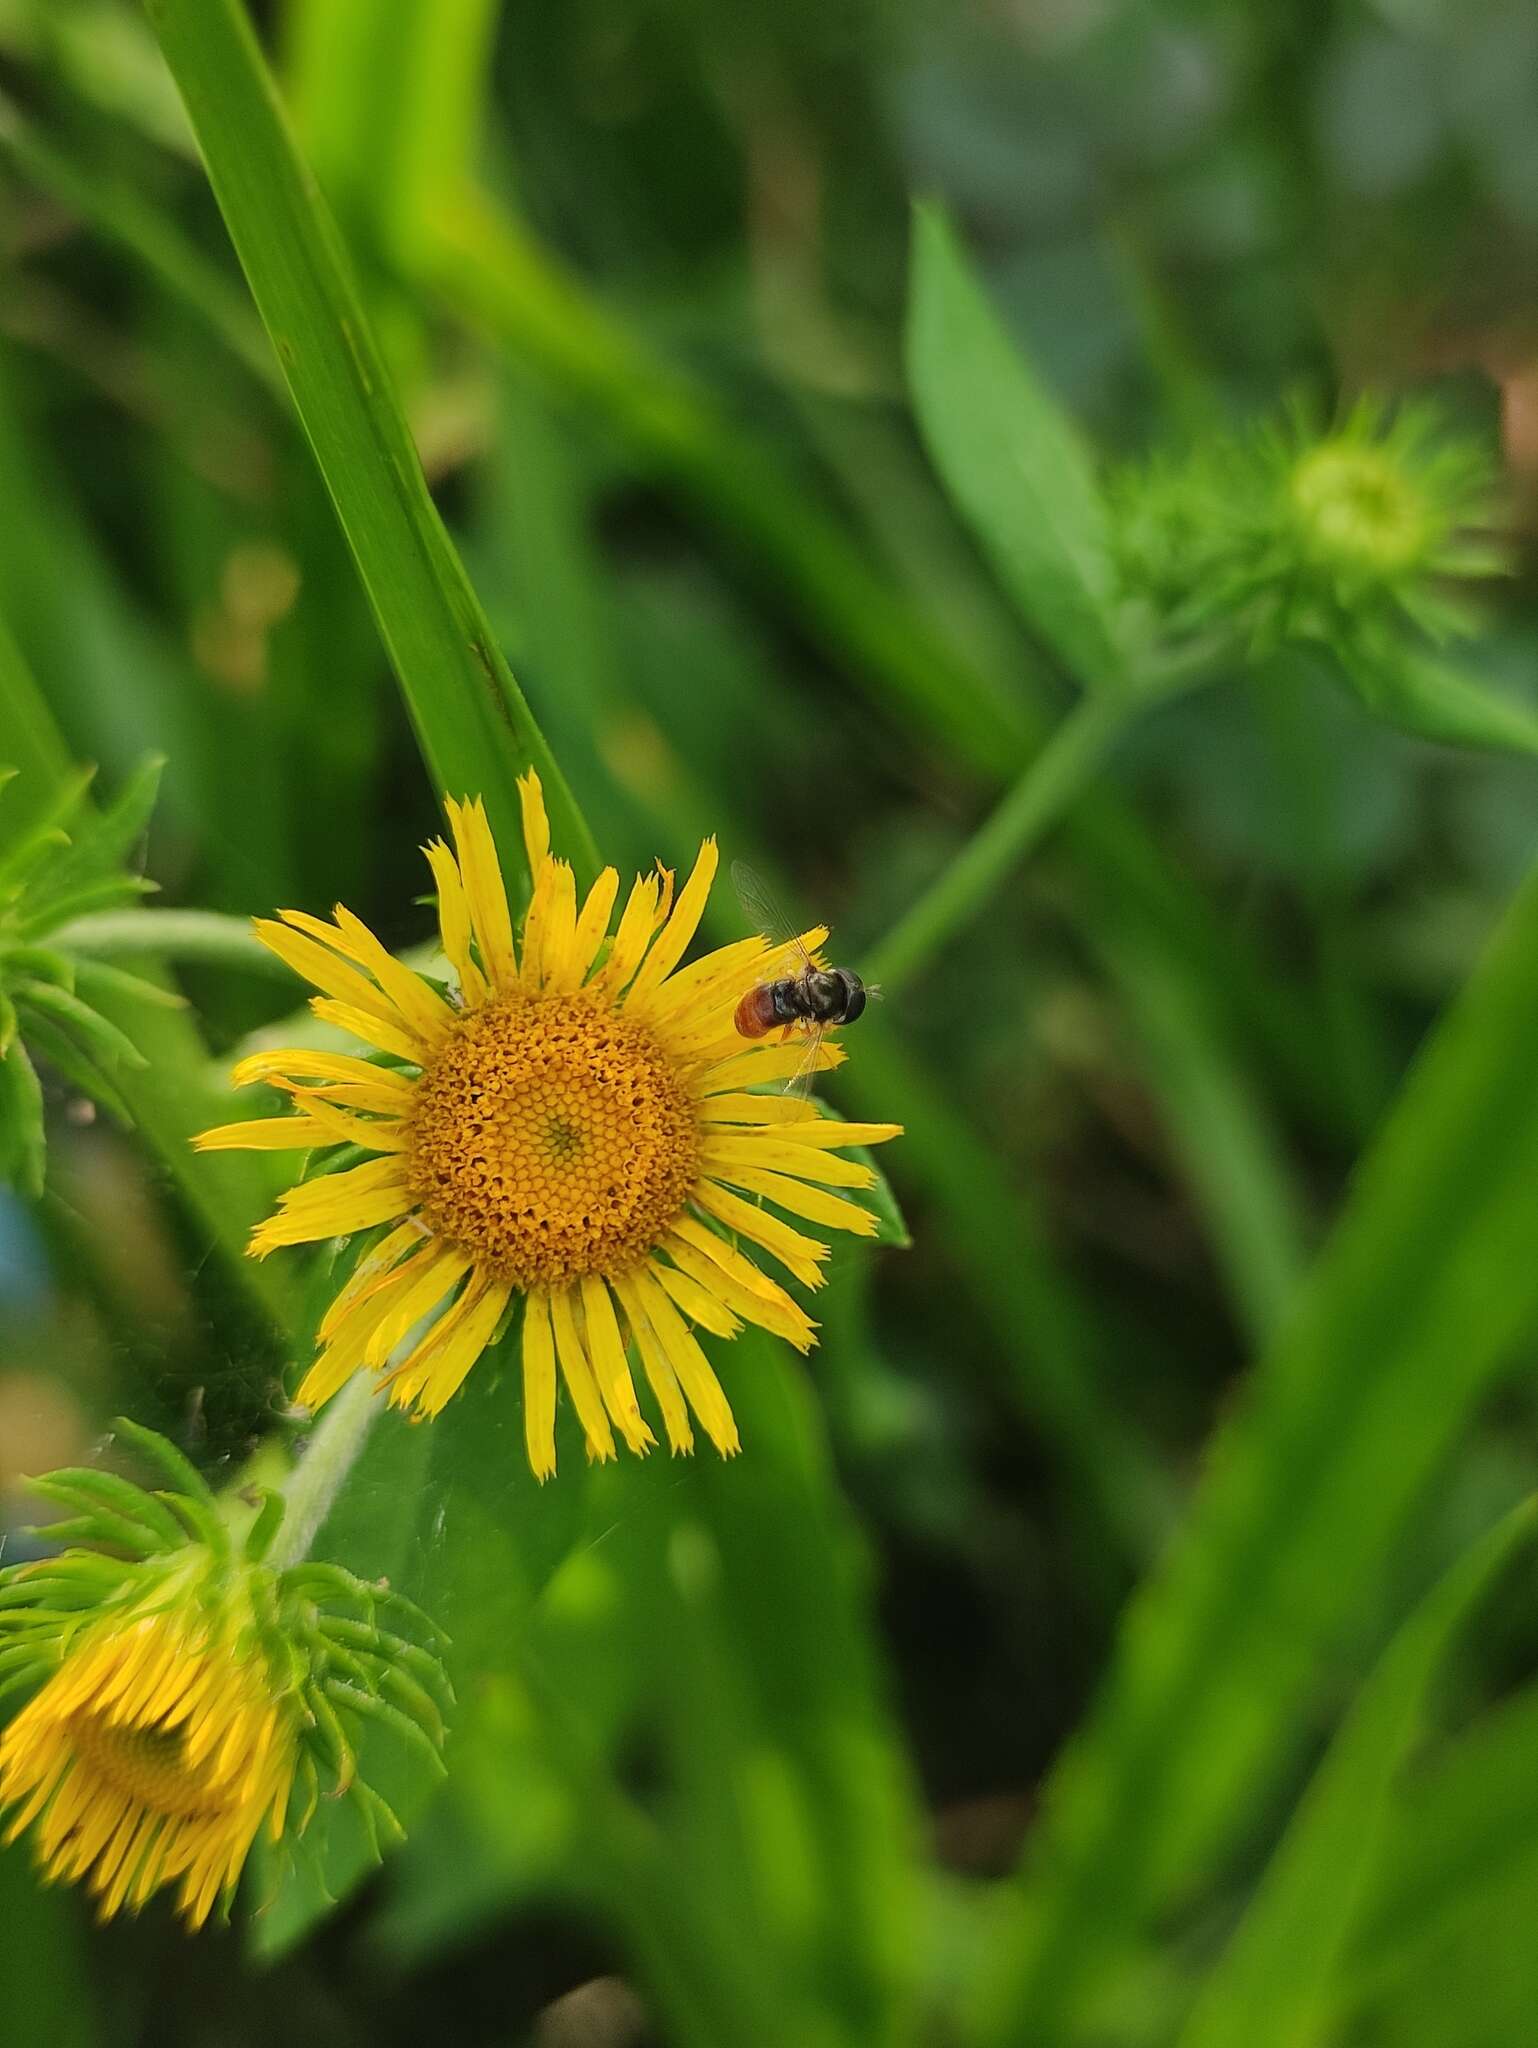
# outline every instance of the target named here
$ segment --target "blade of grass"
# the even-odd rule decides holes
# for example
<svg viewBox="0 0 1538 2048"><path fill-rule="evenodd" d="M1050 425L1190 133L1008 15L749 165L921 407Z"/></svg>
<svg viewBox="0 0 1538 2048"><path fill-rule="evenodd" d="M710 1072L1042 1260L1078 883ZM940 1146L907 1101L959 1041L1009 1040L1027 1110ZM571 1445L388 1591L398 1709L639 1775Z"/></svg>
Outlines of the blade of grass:
<svg viewBox="0 0 1538 2048"><path fill-rule="evenodd" d="M1256 1348L1270 1339L1297 1293L1306 1266L1304 1209L1268 1109L1238 1061L1228 1056L1193 978L1175 971L1169 957L1137 931L1119 929L1114 919L1097 922L1091 940L1120 988L1142 1055L1143 1074L1163 1116L1172 1151L1183 1166L1241 1327Z"/></svg>
<svg viewBox="0 0 1538 2048"><path fill-rule="evenodd" d="M481 793L501 844L520 843L515 771L533 764L543 779L556 841L588 879L598 866L585 824L503 658L427 488L406 422L371 333L332 222L295 146L248 18L236 0L147 0L148 13L200 139L211 183L347 538L439 793Z"/></svg>
<svg viewBox="0 0 1538 2048"><path fill-rule="evenodd" d="M1377 1870L1360 1938L1352 1946L1342 2003L1354 2006L1392 1983L1432 1947L1444 1929L1472 1916L1477 1918L1538 1853L1538 1686L1528 1685L1446 1746L1431 1768L1400 1796Z"/></svg>
<svg viewBox="0 0 1538 2048"><path fill-rule="evenodd" d="M1427 1690L1462 1624L1520 1541L1531 1534L1537 1504L1529 1500L1511 1513L1460 1557L1402 1625L1357 1697L1306 1793L1237 1931L1205 1985L1178 2048L1294 2048L1321 2040L1331 1979L1381 1842L1392 1788L1420 1730Z"/></svg>
<svg viewBox="0 0 1538 2048"><path fill-rule="evenodd" d="M1360 1172L1346 1210L1238 1413L1220 1433L1184 1534L1130 1609L1100 1702L1057 1769L1024 1874L1020 1917L1009 1915L980 2004L982 2039L1023 2043L1061 2037L1096 1971L1236 1838L1296 1736L1300 1704L1321 1652L1370 1588L1415 1501L1538 1311L1538 1268L1531 1256L1533 1189L1538 1183L1538 1100L1530 1087L1531 1019L1538 1001L1538 874L1519 893L1479 969L1422 1056Z"/></svg>

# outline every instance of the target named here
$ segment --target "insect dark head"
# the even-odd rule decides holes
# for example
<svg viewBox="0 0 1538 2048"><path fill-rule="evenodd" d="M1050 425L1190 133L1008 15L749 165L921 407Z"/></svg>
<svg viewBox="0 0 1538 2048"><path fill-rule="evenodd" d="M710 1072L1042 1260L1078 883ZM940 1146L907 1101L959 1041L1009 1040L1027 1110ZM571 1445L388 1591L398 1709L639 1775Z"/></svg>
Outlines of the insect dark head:
<svg viewBox="0 0 1538 2048"><path fill-rule="evenodd" d="M856 1021L864 1012L867 1002L867 990L859 977L847 968L836 970L845 984L846 992L842 1016L842 1021L847 1024Z"/></svg>

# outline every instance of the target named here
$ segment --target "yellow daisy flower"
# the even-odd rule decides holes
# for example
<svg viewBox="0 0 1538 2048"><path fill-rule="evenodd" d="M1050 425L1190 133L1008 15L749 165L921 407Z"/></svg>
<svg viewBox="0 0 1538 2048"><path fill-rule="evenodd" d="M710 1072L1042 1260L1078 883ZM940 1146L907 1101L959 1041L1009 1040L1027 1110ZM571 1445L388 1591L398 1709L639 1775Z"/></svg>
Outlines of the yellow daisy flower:
<svg viewBox="0 0 1538 2048"><path fill-rule="evenodd" d="M692 1326L729 1338L748 1320L808 1350L816 1327L799 1303L741 1247L746 1241L807 1287L818 1287L828 1247L796 1224L873 1235L877 1219L842 1192L870 1187L875 1175L837 1150L892 1138L900 1126L825 1121L810 1102L759 1089L797 1072L805 1044L745 1040L732 1023L739 999L757 983L794 971L795 949L752 936L685 965L718 863L711 839L675 902L670 872L638 878L611 934L620 878L607 867L579 905L571 866L553 856L538 777L519 782L533 895L518 934L481 801L447 802L454 843L425 848L436 883L443 950L458 984L453 998L394 958L358 918L339 905L332 923L294 910L256 925L263 942L323 992L311 1008L392 1061L294 1049L244 1060L233 1078L286 1090L298 1114L220 1127L199 1138L203 1149L354 1146L377 1156L294 1187L253 1237L252 1253L390 1226L361 1259L320 1323L320 1354L297 1392L300 1402L318 1407L360 1369L380 1372L391 1402L432 1416L451 1398L521 1296L526 1447L538 1478L554 1473L557 1373L564 1382L594 1460L614 1457L616 1432L637 1455L655 1443L626 1362L632 1342L674 1453L692 1450L690 1410L722 1454L739 1449L732 1411ZM844 1053L824 1041L814 1063L831 1069ZM814 953L827 936L818 928L800 942Z"/></svg>
<svg viewBox="0 0 1538 2048"><path fill-rule="evenodd" d="M231 1897L260 1832L282 1839L296 1784L303 1800L294 1833L308 1824L327 1774L331 1796L352 1795L377 1851L380 1822L398 1838L402 1829L387 1804L358 1777L351 1725L372 1717L406 1739L437 1771L448 1688L434 1649L431 1625L412 1605L333 1566L301 1563L276 1571L261 1561L282 1516L276 1495L237 1547L213 1497L181 1454L152 1433L121 1422L117 1429L160 1465L173 1486L152 1495L112 1475L79 1468L32 1482L34 1489L77 1513L39 1533L109 1545L126 1556L79 1548L0 1572L0 1692L37 1689L0 1738L0 1812L12 1808L3 1839L10 1843L29 1830L45 1877L83 1883L96 1897L102 1919L143 1906L157 1890L175 1888L178 1910L194 1929Z"/></svg>

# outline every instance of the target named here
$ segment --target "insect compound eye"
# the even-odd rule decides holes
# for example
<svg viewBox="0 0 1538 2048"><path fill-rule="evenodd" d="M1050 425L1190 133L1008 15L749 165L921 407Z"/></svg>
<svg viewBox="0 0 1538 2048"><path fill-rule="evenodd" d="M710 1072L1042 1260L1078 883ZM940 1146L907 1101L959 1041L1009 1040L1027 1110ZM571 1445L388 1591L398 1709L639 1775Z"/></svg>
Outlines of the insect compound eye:
<svg viewBox="0 0 1538 2048"><path fill-rule="evenodd" d="M839 970L844 986L844 996L842 1014L844 1023L852 1023L860 1017L866 1008L867 994L865 987L858 977L848 970Z"/></svg>

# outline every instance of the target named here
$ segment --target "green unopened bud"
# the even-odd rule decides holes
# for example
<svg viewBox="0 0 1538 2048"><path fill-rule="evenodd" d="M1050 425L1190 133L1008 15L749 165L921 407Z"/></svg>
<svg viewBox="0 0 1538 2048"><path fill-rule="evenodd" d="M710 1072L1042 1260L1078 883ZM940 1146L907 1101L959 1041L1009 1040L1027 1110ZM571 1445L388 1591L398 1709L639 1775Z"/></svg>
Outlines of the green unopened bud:
<svg viewBox="0 0 1538 2048"><path fill-rule="evenodd" d="M1121 513L1121 561L1129 593L1151 601L1170 632L1209 629L1226 621L1260 651L1283 641L1323 642L1347 657L1383 646L1409 625L1437 640L1473 629L1474 617L1458 587L1506 571L1508 556L1495 538L1492 468L1478 443L1449 429L1436 407L1411 402L1392 415L1381 402L1363 399L1340 424L1322 433L1299 408L1254 433L1200 448L1178 465L1165 460L1122 480L1113 497Z"/></svg>

